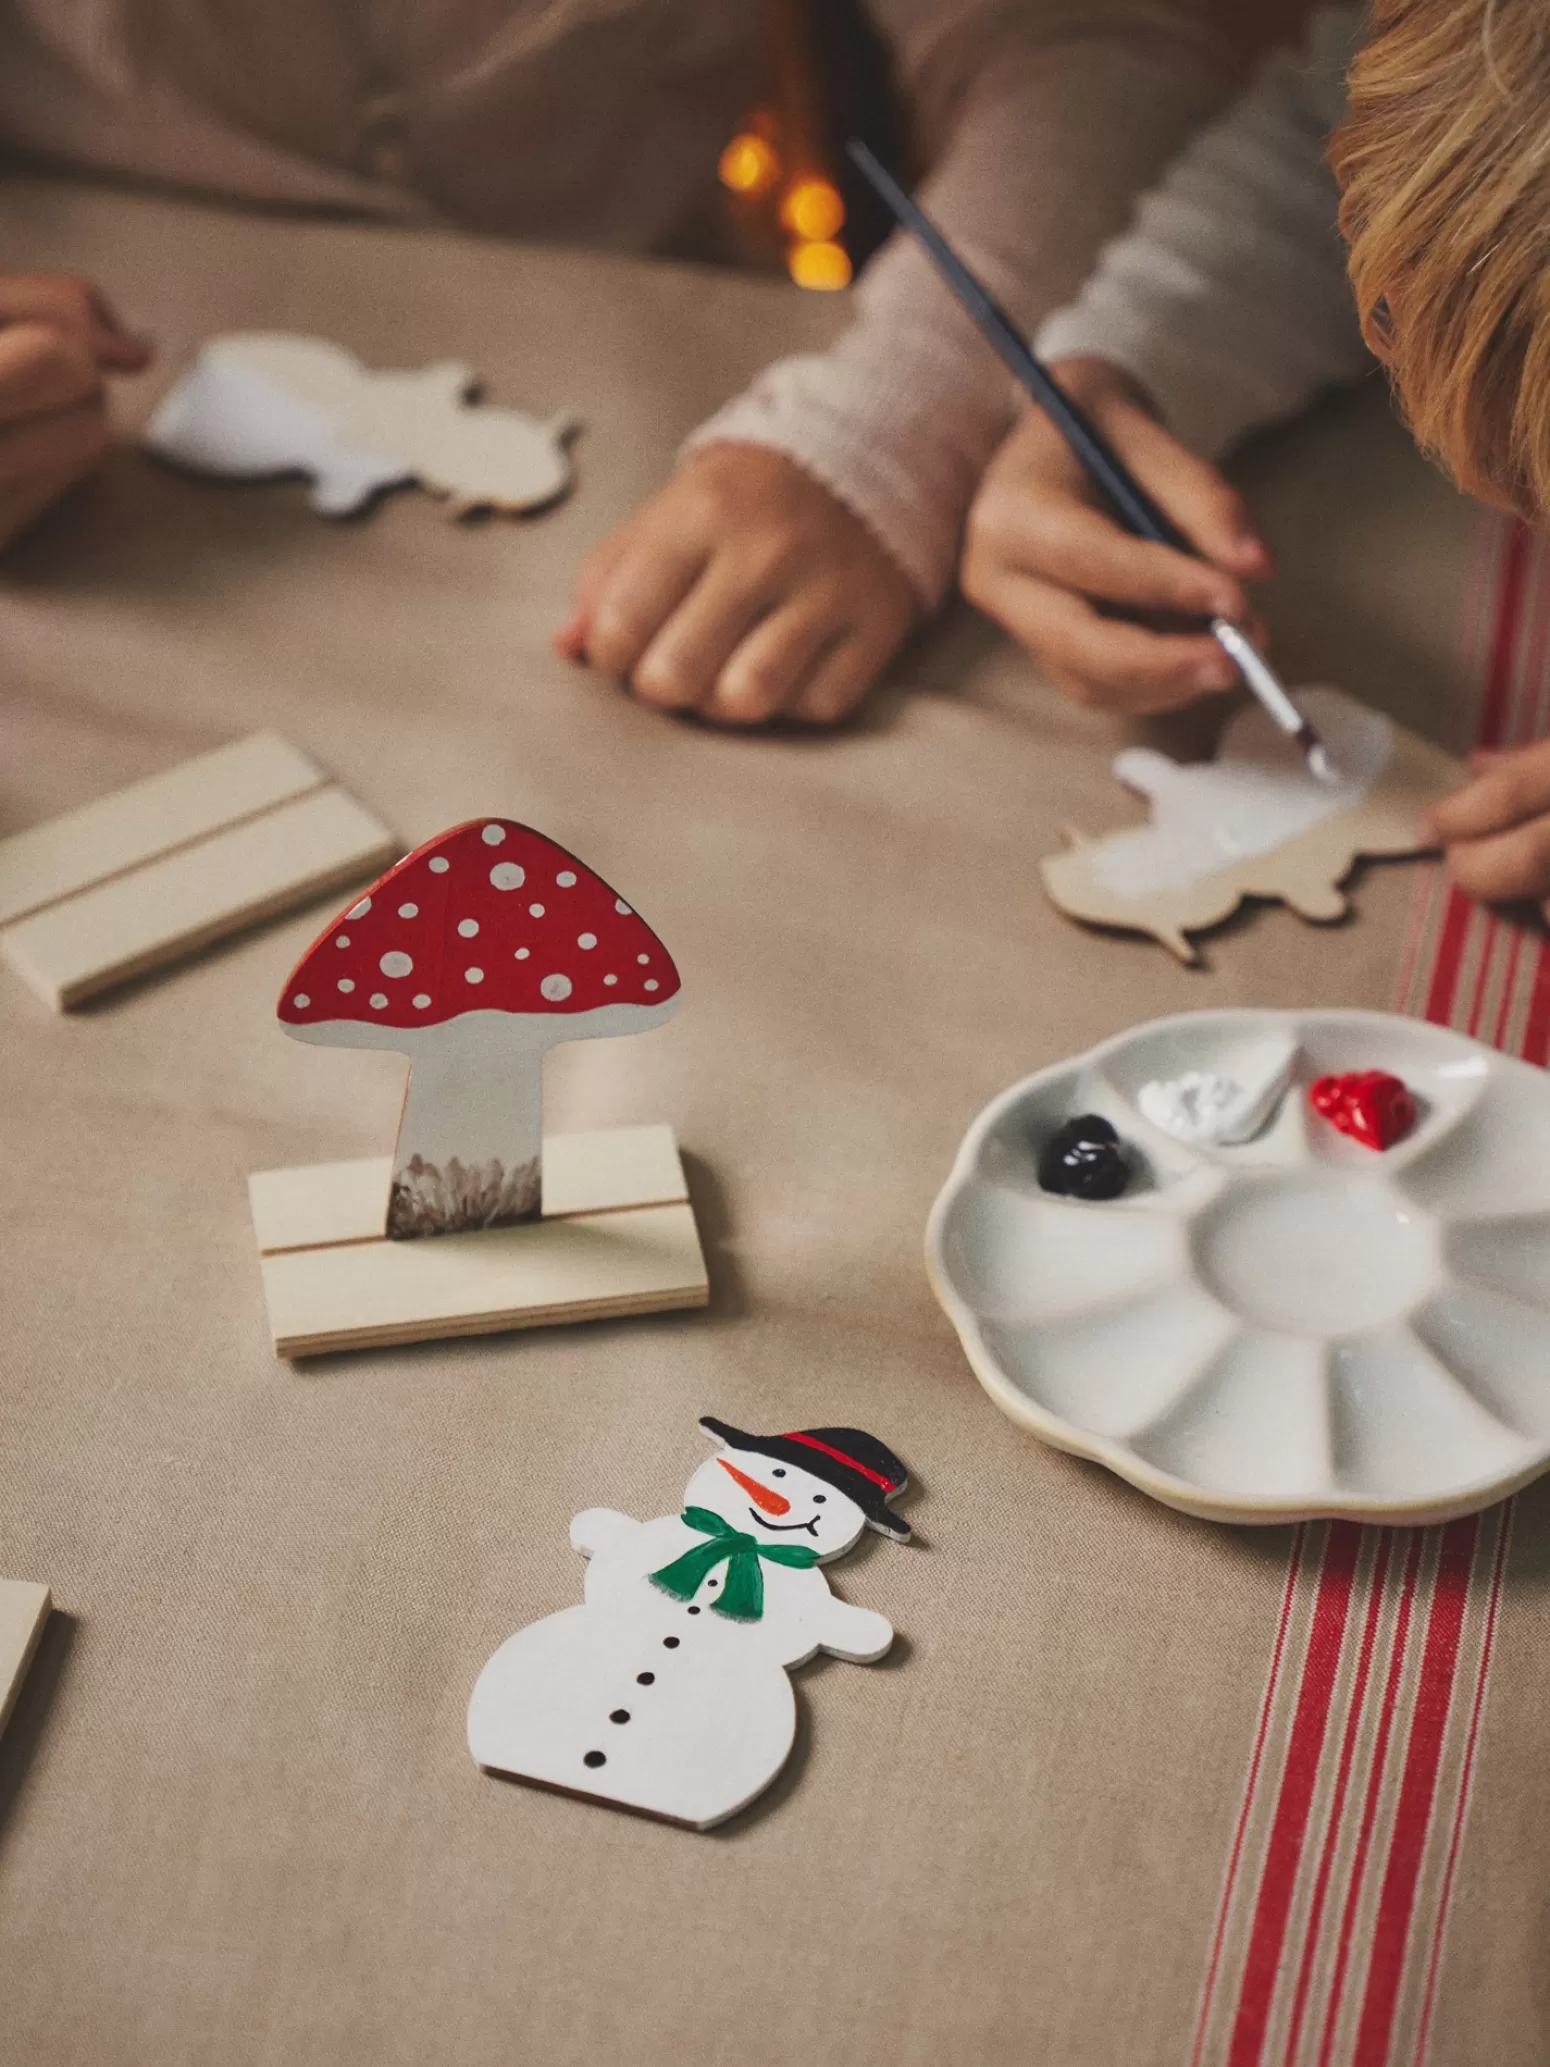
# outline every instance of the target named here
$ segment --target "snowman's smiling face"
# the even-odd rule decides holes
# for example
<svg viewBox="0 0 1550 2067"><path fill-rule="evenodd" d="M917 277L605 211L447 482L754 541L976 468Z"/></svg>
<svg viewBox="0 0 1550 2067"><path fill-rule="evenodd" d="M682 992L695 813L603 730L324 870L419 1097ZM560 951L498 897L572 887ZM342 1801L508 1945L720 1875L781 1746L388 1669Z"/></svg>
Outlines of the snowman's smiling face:
<svg viewBox="0 0 1550 2067"><path fill-rule="evenodd" d="M856 1543L866 1525L864 1513L854 1501L825 1481L798 1468L754 1452L724 1449L698 1469L686 1490L686 1505L706 1507L742 1532L760 1540L809 1546L825 1559L839 1555Z"/></svg>

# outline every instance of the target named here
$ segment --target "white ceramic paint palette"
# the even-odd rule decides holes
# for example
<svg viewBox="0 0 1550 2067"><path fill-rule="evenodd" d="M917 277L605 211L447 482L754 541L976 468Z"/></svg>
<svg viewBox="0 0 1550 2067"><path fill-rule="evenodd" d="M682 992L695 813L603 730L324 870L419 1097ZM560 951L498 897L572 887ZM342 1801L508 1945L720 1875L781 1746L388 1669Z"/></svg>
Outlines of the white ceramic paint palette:
<svg viewBox="0 0 1550 2067"><path fill-rule="evenodd" d="M984 1387L1009 1416L1056 1446L1099 1461L1158 1499L1200 1517L1249 1523L1334 1515L1375 1522L1432 1523L1486 1506L1550 1467L1550 1077L1447 1030L1384 1013L1227 1011L1184 1015L1138 1027L1005 1091L975 1120L929 1222L926 1257L935 1288ZM1270 1054L1286 1034L1298 1043L1289 1089L1258 1136L1234 1145L1179 1141L1144 1117L1144 1087L1202 1071L1232 1075L1244 1052ZM1039 1149L1069 1117L1102 1114L1129 1147L1137 1174L1124 1196L1102 1204L1052 1195L1039 1187ZM1419 1116L1409 1135L1382 1153L1346 1138L1308 1107L1307 1088L1319 1076L1374 1068L1400 1076L1416 1095Z"/></svg>

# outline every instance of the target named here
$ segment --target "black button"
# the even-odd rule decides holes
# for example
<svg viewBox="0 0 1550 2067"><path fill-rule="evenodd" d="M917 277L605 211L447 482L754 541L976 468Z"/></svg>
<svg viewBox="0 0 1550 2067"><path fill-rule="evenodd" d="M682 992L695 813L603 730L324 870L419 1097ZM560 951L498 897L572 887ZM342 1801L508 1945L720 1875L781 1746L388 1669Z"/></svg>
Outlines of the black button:
<svg viewBox="0 0 1550 2067"><path fill-rule="evenodd" d="M664 1647L671 1649L679 1646L681 1640L675 1636L668 1636L663 1641Z"/></svg>
<svg viewBox="0 0 1550 2067"><path fill-rule="evenodd" d="M583 1763L590 1768L600 1767L606 1762L605 1755L601 1751L593 1750L584 1754Z"/></svg>
<svg viewBox="0 0 1550 2067"><path fill-rule="evenodd" d="M648 1670L637 1675L637 1683L646 1686L652 1685L656 1676Z"/></svg>
<svg viewBox="0 0 1550 2067"><path fill-rule="evenodd" d="M610 1721L616 1724L626 1724L630 1719L630 1713L622 1709L617 1709L610 1714Z"/></svg>
<svg viewBox="0 0 1550 2067"><path fill-rule="evenodd" d="M691 1605L686 1612L691 1615L698 1615L701 1611L699 1607Z"/></svg>

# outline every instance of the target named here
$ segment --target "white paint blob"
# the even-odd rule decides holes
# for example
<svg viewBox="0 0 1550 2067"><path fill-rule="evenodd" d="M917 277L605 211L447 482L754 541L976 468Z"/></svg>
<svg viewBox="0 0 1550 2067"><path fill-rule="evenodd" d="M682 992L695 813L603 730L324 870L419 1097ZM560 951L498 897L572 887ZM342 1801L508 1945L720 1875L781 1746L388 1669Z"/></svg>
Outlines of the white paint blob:
<svg viewBox="0 0 1550 2067"><path fill-rule="evenodd" d="M372 909L372 898L368 895L359 900L345 915L348 920L360 919Z"/></svg>
<svg viewBox="0 0 1550 2067"><path fill-rule="evenodd" d="M1287 1092L1296 1057L1296 1043L1288 1036L1276 1034L1253 1039L1218 1056L1218 1068L1191 1070L1174 1079L1151 1080L1142 1086L1135 1101L1143 1116L1171 1137L1192 1145L1234 1145L1249 1141L1266 1126Z"/></svg>
<svg viewBox="0 0 1550 2067"><path fill-rule="evenodd" d="M584 950L591 950L597 946L597 936L590 932L584 932L578 938L578 946Z"/></svg>
<svg viewBox="0 0 1550 2067"><path fill-rule="evenodd" d="M514 951L514 958L520 960L525 960L529 958L530 954L530 949L523 947Z"/></svg>
<svg viewBox="0 0 1550 2067"><path fill-rule="evenodd" d="M494 888L501 891L509 891L521 887L525 880L525 871L519 864L508 861L496 863L489 873L489 879Z"/></svg>
<svg viewBox="0 0 1550 2067"><path fill-rule="evenodd" d="M624 900L615 898L615 910L622 915L629 915L632 909Z"/></svg>
<svg viewBox="0 0 1550 2067"><path fill-rule="evenodd" d="M465 919L458 924L457 931L462 938L473 938L479 933L479 925L477 921L470 919Z"/></svg>
<svg viewBox="0 0 1550 2067"><path fill-rule="evenodd" d="M485 843L492 846L497 846L505 840L505 831L503 827L490 823L483 828L481 836Z"/></svg>
<svg viewBox="0 0 1550 2067"><path fill-rule="evenodd" d="M544 998L552 1002L559 1002L565 1000L572 994L573 986L569 978L561 974L552 974L542 979L540 989Z"/></svg>
<svg viewBox="0 0 1550 2067"><path fill-rule="evenodd" d="M335 946L340 949L347 949L351 944L349 935L342 934L336 937Z"/></svg>
<svg viewBox="0 0 1550 2067"><path fill-rule="evenodd" d="M311 1004L310 996L304 993L296 995L293 999L293 1008L298 1009L307 1009Z"/></svg>
<svg viewBox="0 0 1550 2067"><path fill-rule="evenodd" d="M382 974L395 978L407 976L413 971L413 960L407 953L395 950L386 953L379 959L379 968Z"/></svg>
<svg viewBox="0 0 1550 2067"><path fill-rule="evenodd" d="M567 870L557 873L556 881L559 886L568 888L574 886L577 880L575 872Z"/></svg>
<svg viewBox="0 0 1550 2067"><path fill-rule="evenodd" d="M418 916L418 905L411 902L401 905L398 909L398 915L403 918L410 919Z"/></svg>
<svg viewBox="0 0 1550 2067"><path fill-rule="evenodd" d="M371 995L369 1002L374 1009L383 1009L387 1006L388 1000L385 994L379 992Z"/></svg>
<svg viewBox="0 0 1550 2067"><path fill-rule="evenodd" d="M438 856L430 858L428 864L430 871L438 874L447 872L450 867L450 863L445 857Z"/></svg>
<svg viewBox="0 0 1550 2067"><path fill-rule="evenodd" d="M347 978L339 979L337 987L341 993L352 993L355 988L354 980Z"/></svg>
<svg viewBox="0 0 1550 2067"><path fill-rule="evenodd" d="M656 979L647 979L644 985L644 989L648 992L654 992L658 990L659 985Z"/></svg>
<svg viewBox="0 0 1550 2067"><path fill-rule="evenodd" d="M484 980L484 971L478 967L470 967L465 970L465 979L468 983L477 985Z"/></svg>
<svg viewBox="0 0 1550 2067"><path fill-rule="evenodd" d="M637 955L637 960L638 964L645 965L649 963L650 958L648 954L643 952Z"/></svg>
<svg viewBox="0 0 1550 2067"><path fill-rule="evenodd" d="M1152 824L1106 838L1093 849L1093 869L1105 888L1118 897L1137 899L1186 886L1243 859L1262 855L1310 831L1326 819L1358 808L1393 756L1393 734L1389 720L1329 688L1301 691L1299 704L1326 742L1337 773L1334 782L1321 782L1309 772L1301 750L1256 704L1236 715L1227 726L1214 761L1185 766L1149 749L1127 749L1113 763L1117 778L1152 802Z"/></svg>
<svg viewBox="0 0 1550 2067"><path fill-rule="evenodd" d="M533 903L528 907L530 915L536 918L543 916L545 911L544 905L540 903Z"/></svg>
<svg viewBox="0 0 1550 2067"><path fill-rule="evenodd" d="M430 994L420 993L414 996L412 1000L413 1006L417 1009L425 1009L431 1004Z"/></svg>
<svg viewBox="0 0 1550 2067"><path fill-rule="evenodd" d="M618 979L616 974L606 974L603 980L605 985L610 986L617 985Z"/></svg>

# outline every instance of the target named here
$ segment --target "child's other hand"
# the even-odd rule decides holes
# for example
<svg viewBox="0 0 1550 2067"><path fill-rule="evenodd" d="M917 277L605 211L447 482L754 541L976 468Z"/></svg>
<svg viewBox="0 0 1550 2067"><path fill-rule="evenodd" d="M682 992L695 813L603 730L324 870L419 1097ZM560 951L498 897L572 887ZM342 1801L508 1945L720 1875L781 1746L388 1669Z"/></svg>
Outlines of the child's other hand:
<svg viewBox="0 0 1550 2067"><path fill-rule="evenodd" d="M0 547L10 541L98 462L109 438L102 374L112 371L139 371L149 362L149 348L126 333L106 302L86 282L60 275L0 274Z"/></svg>
<svg viewBox="0 0 1550 2067"><path fill-rule="evenodd" d="M1131 536L1107 513L1076 459L1040 409L1032 409L1005 441L984 477L969 519L961 582L966 595L1022 642L1056 683L1080 703L1131 714L1156 713L1235 686L1238 672L1206 631L1159 631L1101 614L1100 602L1133 612L1225 617L1256 630L1242 581L1270 573L1270 556L1251 526L1242 500L1221 476L1161 427L1130 376L1101 359L1071 358L1055 363L1061 383L1089 414L1143 485L1207 556L1203 561Z"/></svg>
<svg viewBox="0 0 1550 2067"><path fill-rule="evenodd" d="M1465 893L1486 902L1536 900L1550 919L1550 740L1507 752L1481 752L1470 757L1473 780L1430 812L1425 831L1443 847L1449 875Z"/></svg>
<svg viewBox="0 0 1550 2067"><path fill-rule="evenodd" d="M780 715L820 725L836 722L856 704L903 639L917 612L908 579L864 525L799 466L770 448L730 443L702 450L620 530L593 551L580 571L571 618L554 640L559 652L615 675L646 702L732 726L751 726Z"/></svg>

